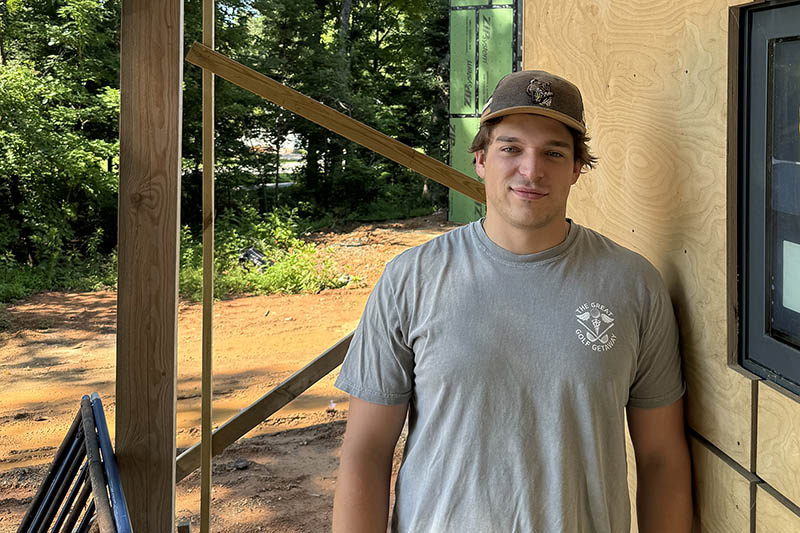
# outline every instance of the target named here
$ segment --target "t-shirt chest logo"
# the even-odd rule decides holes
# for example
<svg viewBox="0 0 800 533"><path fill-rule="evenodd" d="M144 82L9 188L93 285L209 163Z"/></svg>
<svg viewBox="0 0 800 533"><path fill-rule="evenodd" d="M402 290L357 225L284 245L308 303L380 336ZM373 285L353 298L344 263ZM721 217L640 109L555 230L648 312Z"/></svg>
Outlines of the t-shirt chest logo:
<svg viewBox="0 0 800 533"><path fill-rule="evenodd" d="M576 329L576 335L581 344L588 347L595 351L601 352L610 350L615 344L617 338L613 329L615 321L614 313L605 305L595 302L586 302L577 307L575 311L575 317L580 327Z"/></svg>

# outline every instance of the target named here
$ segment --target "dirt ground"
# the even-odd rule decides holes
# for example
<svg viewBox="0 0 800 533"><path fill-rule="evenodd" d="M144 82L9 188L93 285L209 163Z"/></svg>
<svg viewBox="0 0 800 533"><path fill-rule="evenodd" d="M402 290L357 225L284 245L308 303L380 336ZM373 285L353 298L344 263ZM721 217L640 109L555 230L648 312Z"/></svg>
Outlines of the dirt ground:
<svg viewBox="0 0 800 533"><path fill-rule="evenodd" d="M115 363L116 296L114 292L40 294L8 308L0 338L0 381L4 390L0 398L0 533L14 532L79 407L81 396L97 390L102 398L113 440ZM274 387L355 328L369 293L388 260L409 247L420 244L454 227L440 215L308 235L308 239L332 249L335 259L346 273L361 280L345 288L313 294L244 297L216 302L214 340L214 424L220 424ZM333 387L336 370L214 459L212 499L212 527L217 532L316 532L329 530L335 478L347 409L347 397ZM200 440L201 304L180 303L178 327L177 447L185 448ZM177 484L176 515L199 529L199 471Z"/></svg>

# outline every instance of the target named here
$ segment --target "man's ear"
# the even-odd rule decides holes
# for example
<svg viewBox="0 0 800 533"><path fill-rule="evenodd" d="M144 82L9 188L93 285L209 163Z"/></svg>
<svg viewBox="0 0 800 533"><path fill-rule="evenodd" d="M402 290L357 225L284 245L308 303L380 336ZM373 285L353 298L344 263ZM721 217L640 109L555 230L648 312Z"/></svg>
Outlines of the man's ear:
<svg viewBox="0 0 800 533"><path fill-rule="evenodd" d="M475 158L474 161L475 166L475 170L478 176L484 179L485 169L485 159L486 155L485 150L479 150L474 153Z"/></svg>

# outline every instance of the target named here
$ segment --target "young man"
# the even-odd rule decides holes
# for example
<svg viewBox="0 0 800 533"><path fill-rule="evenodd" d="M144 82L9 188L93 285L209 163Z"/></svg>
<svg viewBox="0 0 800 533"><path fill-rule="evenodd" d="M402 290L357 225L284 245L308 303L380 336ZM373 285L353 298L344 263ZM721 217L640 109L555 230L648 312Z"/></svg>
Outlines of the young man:
<svg viewBox="0 0 800 533"><path fill-rule="evenodd" d="M392 532L622 532L630 530L624 430L626 410L637 463L639 529L645 533L690 531L691 521L690 465L683 425L683 392L676 324L669 297L658 273L644 258L565 218L567 198L583 167L595 162L587 149L581 94L572 83L539 70L508 74L498 85L481 118L481 128L473 143L476 171L486 182L487 217L403 253L390 262L370 297L336 384L352 396L335 496L333 526L336 533L386 531L393 450L408 413L409 433L397 482Z"/></svg>

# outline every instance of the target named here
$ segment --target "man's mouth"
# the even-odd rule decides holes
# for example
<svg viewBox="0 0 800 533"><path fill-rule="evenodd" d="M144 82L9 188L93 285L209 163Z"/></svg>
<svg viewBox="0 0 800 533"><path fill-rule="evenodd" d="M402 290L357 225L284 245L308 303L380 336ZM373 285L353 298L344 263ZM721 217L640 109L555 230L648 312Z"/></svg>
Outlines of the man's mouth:
<svg viewBox="0 0 800 533"><path fill-rule="evenodd" d="M512 192L518 197L522 199L529 200L534 200L542 198L548 195L543 191L527 187L517 186L519 187L511 187Z"/></svg>

